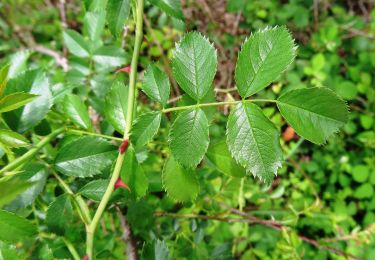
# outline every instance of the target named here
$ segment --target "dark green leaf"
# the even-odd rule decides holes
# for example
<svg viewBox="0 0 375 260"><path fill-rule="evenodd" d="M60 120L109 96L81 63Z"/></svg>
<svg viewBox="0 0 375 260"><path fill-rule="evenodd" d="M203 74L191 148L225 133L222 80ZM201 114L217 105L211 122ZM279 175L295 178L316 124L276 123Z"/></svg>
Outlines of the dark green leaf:
<svg viewBox="0 0 375 260"><path fill-rule="evenodd" d="M340 127L344 126L348 119L348 111L345 102L338 97L334 92L326 88L310 88L308 89L299 89L288 92L281 96L277 101L277 105L282 115L298 134L310 141L317 144L322 144L333 134L338 131Z"/></svg>
<svg viewBox="0 0 375 260"><path fill-rule="evenodd" d="M295 48L293 39L291 35L285 27L275 27L273 28L267 28L251 35L244 43L238 56L235 73L235 78L238 90L242 98L245 98L254 94L265 88L279 76L293 61L295 57Z"/></svg>
<svg viewBox="0 0 375 260"><path fill-rule="evenodd" d="M0 210L0 240L5 241L12 242L16 242L22 240L29 239L36 235L37 229L31 222L15 214L6 211Z"/></svg>
<svg viewBox="0 0 375 260"><path fill-rule="evenodd" d="M145 145L152 140L152 139L157 133L160 126L161 118L162 114L159 112L149 112L143 114L137 118L132 129L131 135L131 139L134 144L138 147L144 146Z"/></svg>
<svg viewBox="0 0 375 260"><path fill-rule="evenodd" d="M125 25L125 23L128 18L130 11L130 0L108 0L107 9L107 19L109 28L113 36L118 37L121 33L122 32Z"/></svg>
<svg viewBox="0 0 375 260"><path fill-rule="evenodd" d="M49 205L46 216L46 223L50 230L58 234L62 235L65 231L72 221L73 217L73 210L70 197L67 193L63 195L59 196L56 200Z"/></svg>
<svg viewBox="0 0 375 260"><path fill-rule="evenodd" d="M68 176L81 177L88 177L99 174L106 168L112 164L116 156L116 147L103 139L95 137L87 136L75 140L67 144L60 149L55 160L55 165L56 169Z"/></svg>
<svg viewBox="0 0 375 260"><path fill-rule="evenodd" d="M181 5L181 0L149 0L151 3L157 6L162 10L169 15L178 19L183 20L184 18Z"/></svg>
<svg viewBox="0 0 375 260"><path fill-rule="evenodd" d="M228 119L227 128L227 144L232 155L240 165L246 168L247 172L251 172L256 177L268 184L271 183L274 177L277 173L278 168L281 167L282 156L282 152L279 141L279 132L270 120L265 116L260 108L254 104L250 103L239 103L231 112Z"/></svg>
<svg viewBox="0 0 375 260"><path fill-rule="evenodd" d="M37 96L37 95L21 92L18 92L7 95L0 100L0 113L2 113L14 110L23 106L29 103L34 100Z"/></svg>
<svg viewBox="0 0 375 260"><path fill-rule="evenodd" d="M144 75L142 89L145 94L151 99L162 104L164 106L166 105L169 98L170 92L170 84L168 76L162 71L154 64L150 64L147 68Z"/></svg>
<svg viewBox="0 0 375 260"><path fill-rule="evenodd" d="M79 193L88 198L95 201L100 201L102 198L108 186L109 182L109 180L95 180L88 183L83 187L79 190Z"/></svg>
<svg viewBox="0 0 375 260"><path fill-rule="evenodd" d="M14 200L17 196L26 190L33 185L33 183L17 178L16 178L5 177L0 179L0 209L5 205L9 203Z"/></svg>
<svg viewBox="0 0 375 260"><path fill-rule="evenodd" d="M142 249L142 251L141 260L166 260L170 259L168 247L165 245L164 241L157 240L153 240L152 243L146 243Z"/></svg>
<svg viewBox="0 0 375 260"><path fill-rule="evenodd" d="M63 108L66 115L77 125L85 129L90 129L92 126L92 124L87 108L84 103L79 96L71 94L66 96L65 97L63 103Z"/></svg>

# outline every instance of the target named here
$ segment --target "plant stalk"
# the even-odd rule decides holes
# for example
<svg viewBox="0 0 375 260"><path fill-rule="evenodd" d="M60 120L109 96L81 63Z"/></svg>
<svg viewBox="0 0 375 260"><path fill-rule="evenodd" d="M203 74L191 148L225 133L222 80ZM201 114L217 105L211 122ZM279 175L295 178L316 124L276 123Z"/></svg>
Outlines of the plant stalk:
<svg viewBox="0 0 375 260"><path fill-rule="evenodd" d="M185 110L189 109L206 107L217 106L231 105L235 105L239 103L245 102L264 102L277 103L277 101L276 100L264 99L250 99L248 100L244 100L230 101L220 102L204 103L192 105L175 107L165 109L161 110L163 113L167 113L181 110Z"/></svg>
<svg viewBox="0 0 375 260"><path fill-rule="evenodd" d="M46 145L52 140L56 137L63 132L64 132L65 128L60 128L55 130L45 137L37 144L31 149L27 152L10 163L0 170L0 174L2 174L15 170L30 160L36 154Z"/></svg>
<svg viewBox="0 0 375 260"><path fill-rule="evenodd" d="M126 120L126 125L124 133L123 140L128 140L132 125L135 100L136 79L137 73L138 61L140 49L143 38L143 20L144 4L144 0L138 0L136 10L136 27L135 42L132 59L131 66L129 81L129 89ZM94 260L93 256L94 234L100 219L103 213L114 190L115 181L116 182L120 175L121 168L124 160L125 153L119 152L114 169L109 184L97 209L91 223L87 229L87 245L86 252L89 260Z"/></svg>

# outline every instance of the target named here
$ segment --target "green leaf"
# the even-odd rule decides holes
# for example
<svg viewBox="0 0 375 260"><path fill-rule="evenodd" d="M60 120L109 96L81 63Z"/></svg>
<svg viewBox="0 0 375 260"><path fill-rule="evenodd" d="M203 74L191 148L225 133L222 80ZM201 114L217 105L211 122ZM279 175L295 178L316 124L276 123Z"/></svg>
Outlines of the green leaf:
<svg viewBox="0 0 375 260"><path fill-rule="evenodd" d="M273 28L267 28L253 34L245 41L238 56L235 72L235 79L237 87L242 98L245 98L254 94L265 88L271 83L278 78L281 73L286 70L288 66L292 63L295 57L295 52L296 48L291 35L285 27L275 27Z"/></svg>
<svg viewBox="0 0 375 260"><path fill-rule="evenodd" d="M152 4L157 6L158 7L166 13L171 16L181 20L184 20L184 16L182 10L181 4L181 0L149 0Z"/></svg>
<svg viewBox="0 0 375 260"><path fill-rule="evenodd" d="M93 60L99 64L104 67L110 67L108 68L118 67L126 63L127 59L126 54L124 50L115 46L103 46L94 51Z"/></svg>
<svg viewBox="0 0 375 260"><path fill-rule="evenodd" d="M90 56L90 49L88 44L84 38L77 32L73 30L67 29L67 30L63 32L63 38L66 45L70 52L74 55L81 58L86 58Z"/></svg>
<svg viewBox="0 0 375 260"><path fill-rule="evenodd" d="M22 240L29 239L36 235L37 229L31 222L15 214L6 211L0 210L0 240L5 241L12 242L16 242Z"/></svg>
<svg viewBox="0 0 375 260"><path fill-rule="evenodd" d="M206 155L211 162L216 166L219 171L229 176L241 178L245 176L246 172L244 168L237 164L237 163L232 157L228 149L227 145L225 141L222 141L210 146L209 147Z"/></svg>
<svg viewBox="0 0 375 260"><path fill-rule="evenodd" d="M203 157L207 150L209 143L209 126L208 121L203 111L199 109L192 109L181 112L176 119L171 127L169 138L169 142L172 153L176 160L184 166L189 167L196 167Z"/></svg>
<svg viewBox="0 0 375 260"><path fill-rule="evenodd" d="M208 40L198 32L189 32L176 45L176 47L173 53L172 63L173 73L180 87L190 96L196 100L201 100L207 93L210 88L216 72L217 64L217 57L216 50Z"/></svg>
<svg viewBox="0 0 375 260"><path fill-rule="evenodd" d="M82 177L90 177L101 173L106 168L110 166L116 157L116 147L103 139L95 137L88 136L86 137L82 137L68 143L59 150L55 160L55 168L67 176Z"/></svg>
<svg viewBox="0 0 375 260"><path fill-rule="evenodd" d="M281 114L299 135L316 144L323 144L330 136L336 132L347 122L348 116L347 106L344 101L339 98L334 92L326 88L311 88L307 89L299 89L288 92L281 96L276 102Z"/></svg>
<svg viewBox="0 0 375 260"><path fill-rule="evenodd" d="M128 90L129 88L125 86L122 82L116 80L113 84L110 90L107 95L105 104L104 113L108 121L118 132L123 133L126 125L125 118L126 120L127 108Z"/></svg>
<svg viewBox="0 0 375 260"><path fill-rule="evenodd" d="M168 76L162 71L154 64L150 64L147 68L144 74L142 90L149 98L155 101L160 103L164 106L166 105L169 98L170 92L170 84Z"/></svg>
<svg viewBox="0 0 375 260"><path fill-rule="evenodd" d="M166 260L170 259L169 250L164 241L161 241L157 239L149 243L144 244L142 251L141 260Z"/></svg>
<svg viewBox="0 0 375 260"><path fill-rule="evenodd" d="M21 260L21 258L18 254L17 251L17 247L14 245L9 245L4 243L0 241L0 259L3 260L9 259L14 260Z"/></svg>
<svg viewBox="0 0 375 260"><path fill-rule="evenodd" d="M148 180L142 168L137 161L135 152L133 148L130 146L126 152L124 162L121 169L121 178L129 187L131 191L129 195L135 199L137 199L145 196L148 188Z"/></svg>
<svg viewBox="0 0 375 260"><path fill-rule="evenodd" d="M50 230L60 235L64 234L64 233L67 228L71 223L73 219L73 211L72 204L70 199L70 195L66 194L60 196L54 201L49 205L46 216L46 223Z"/></svg>
<svg viewBox="0 0 375 260"><path fill-rule="evenodd" d="M66 96L65 97L63 103L63 108L65 115L69 117L72 121L72 122L80 127L85 129L89 129L92 127L92 123L86 106L79 96L71 94Z"/></svg>
<svg viewBox="0 0 375 260"><path fill-rule="evenodd" d="M24 136L10 130L2 129L0 129L0 143L1 143L9 147L16 148L23 147L29 145L29 142Z"/></svg>
<svg viewBox="0 0 375 260"><path fill-rule="evenodd" d="M227 141L228 147L232 155L240 165L246 168L246 172L251 172L253 176L258 178L268 184L270 184L277 173L277 169L281 166L282 156L282 152L279 141L279 132L270 120L265 116L260 108L254 104L250 103L239 103L231 112L228 119L227 128Z"/></svg>
<svg viewBox="0 0 375 260"><path fill-rule="evenodd" d="M24 132L36 126L45 116L49 111L53 103L53 99L48 80L45 74L37 70L32 70L24 73L9 81L5 93L7 95L19 92L26 92L38 96L31 102L16 110L5 113L3 115L10 127L18 132Z"/></svg>
<svg viewBox="0 0 375 260"><path fill-rule="evenodd" d="M0 179L0 209L5 205L9 203L14 200L17 196L26 190L33 185L33 183L17 178L13 178L5 177Z"/></svg>
<svg viewBox="0 0 375 260"><path fill-rule="evenodd" d="M128 18L130 11L130 0L108 0L107 9L107 20L109 28L111 32L114 37L118 37L121 33L123 30L125 23Z"/></svg>
<svg viewBox="0 0 375 260"><path fill-rule="evenodd" d="M100 201L102 198L108 186L109 182L109 180L105 180L101 179L99 180L95 180L88 183L83 187L79 190L79 193L88 198L94 201Z"/></svg>
<svg viewBox="0 0 375 260"><path fill-rule="evenodd" d="M18 173L14 178L30 185L27 189L17 196L17 198L10 203L5 207L6 210L15 212L20 209L26 208L27 206L31 205L43 190L45 186L48 174L43 166L39 164L27 164L24 168L22 173Z"/></svg>
<svg viewBox="0 0 375 260"><path fill-rule="evenodd" d="M184 168L176 162L172 156L167 161L165 165L163 170L162 177L163 185L168 195L175 200L181 202L189 202L195 200L199 192L199 185L195 170Z"/></svg>
<svg viewBox="0 0 375 260"><path fill-rule="evenodd" d="M85 14L84 21L85 28L89 36L91 41L96 42L100 40L100 37L104 29L105 24L105 20L106 14L105 10L101 10L97 12L88 12Z"/></svg>
<svg viewBox="0 0 375 260"><path fill-rule="evenodd" d="M151 112L145 113L141 115L136 119L132 129L131 136L132 143L136 144L137 148L145 145L152 140L152 139L157 133L160 126L161 119L161 115L163 115L159 112L153 112L155 111Z"/></svg>
<svg viewBox="0 0 375 260"><path fill-rule="evenodd" d="M18 92L7 95L0 100L0 113L8 112L14 110L23 106L29 103L34 100L37 96L37 95L21 92Z"/></svg>
<svg viewBox="0 0 375 260"><path fill-rule="evenodd" d="M32 52L28 50L22 50L24 51L19 51L11 55L9 61L10 67L8 73L8 79L10 79L14 78L19 75L19 74L24 72L27 68L27 61L30 56Z"/></svg>
<svg viewBox="0 0 375 260"><path fill-rule="evenodd" d="M10 66L10 64L7 64L2 67L1 66L0 73L0 96L1 98L3 94L8 80L8 73Z"/></svg>

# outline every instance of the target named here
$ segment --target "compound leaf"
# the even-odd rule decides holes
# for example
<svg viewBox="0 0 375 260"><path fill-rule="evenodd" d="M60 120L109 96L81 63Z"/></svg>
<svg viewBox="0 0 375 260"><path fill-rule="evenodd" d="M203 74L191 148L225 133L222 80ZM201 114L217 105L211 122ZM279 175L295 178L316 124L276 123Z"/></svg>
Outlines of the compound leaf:
<svg viewBox="0 0 375 260"><path fill-rule="evenodd" d="M235 72L235 81L241 97L245 98L254 94L265 88L279 76L291 64L295 57L295 48L293 39L291 35L285 27L276 27L272 28L267 28L253 34L245 41L238 56Z"/></svg>
<svg viewBox="0 0 375 260"><path fill-rule="evenodd" d="M180 87L191 97L196 100L201 100L207 93L210 88L216 72L217 64L217 56L216 51L212 44L203 36L197 32L189 32L176 45L173 55L172 61L173 73Z"/></svg>
<svg viewBox="0 0 375 260"><path fill-rule="evenodd" d="M240 165L246 168L247 172L251 172L256 177L269 184L277 173L277 169L281 166L282 156L282 152L279 141L279 132L270 120L265 116L260 108L254 104L250 103L239 103L230 113L227 125L227 144L232 155Z"/></svg>
<svg viewBox="0 0 375 260"><path fill-rule="evenodd" d="M281 114L294 129L298 134L310 141L317 144L322 144L341 127L348 121L348 111L345 102L334 93L334 92L327 88L309 88L307 89L299 89L288 92L278 98L277 105Z"/></svg>
<svg viewBox="0 0 375 260"><path fill-rule="evenodd" d="M169 136L169 142L172 153L176 160L184 166L189 167L195 167L202 159L207 150L209 143L209 124L207 119L203 110L198 108L199 109L192 109L181 112L176 119L171 128Z"/></svg>
<svg viewBox="0 0 375 260"><path fill-rule="evenodd" d="M189 202L195 200L199 192L199 183L195 171L191 169L184 168L180 165L177 162L172 156L167 161L165 165L163 170L162 177L163 185L169 196L175 200L181 202Z"/></svg>

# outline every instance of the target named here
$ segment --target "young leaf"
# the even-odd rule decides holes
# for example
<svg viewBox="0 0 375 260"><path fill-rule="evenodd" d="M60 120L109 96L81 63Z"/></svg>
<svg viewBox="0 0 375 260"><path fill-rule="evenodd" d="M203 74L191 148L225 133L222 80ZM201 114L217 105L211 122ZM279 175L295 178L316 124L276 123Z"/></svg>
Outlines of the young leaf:
<svg viewBox="0 0 375 260"><path fill-rule="evenodd" d="M164 106L166 105L169 98L170 92L170 84L168 76L162 71L154 64L150 64L147 68L144 74L142 90L149 98L155 101L160 103Z"/></svg>
<svg viewBox="0 0 375 260"><path fill-rule="evenodd" d="M237 162L232 158L225 141L222 141L210 146L209 147L206 155L209 160L216 166L219 171L229 176L241 178L245 176L246 172L244 168L237 164Z"/></svg>
<svg viewBox="0 0 375 260"><path fill-rule="evenodd" d="M72 121L72 122L81 127L85 129L90 129L92 126L92 124L87 108L84 103L79 96L71 94L66 96L65 97L63 103L63 108L64 112Z"/></svg>
<svg viewBox="0 0 375 260"><path fill-rule="evenodd" d="M199 183L195 171L191 169L185 168L178 164L176 160L171 156L167 161L165 165L163 170L162 177L163 185L168 195L175 200L181 202L189 202L195 200L199 192Z"/></svg>
<svg viewBox="0 0 375 260"><path fill-rule="evenodd" d="M1 68L0 71L0 98L3 94L7 83L8 77L8 73L10 66L10 64L7 64Z"/></svg>
<svg viewBox="0 0 375 260"><path fill-rule="evenodd" d="M281 96L276 102L281 114L299 135L316 144L323 144L333 134L338 131L340 127L344 126L348 119L348 111L345 102L329 89L325 88L310 88L306 89L299 89L288 92Z"/></svg>
<svg viewBox="0 0 375 260"><path fill-rule="evenodd" d="M125 121L126 117L127 110L128 88L121 82L116 80L113 84L109 92L106 97L104 112L106 117L108 121L118 132L123 133L126 123Z"/></svg>
<svg viewBox="0 0 375 260"><path fill-rule="evenodd" d="M145 196L148 188L148 180L142 168L137 161L135 152L133 148L129 147L126 152L124 162L121 169L121 178L129 187L131 191L130 194L134 199L137 199Z"/></svg>
<svg viewBox="0 0 375 260"><path fill-rule="evenodd" d="M91 41L96 42L100 40L100 37L104 29L105 23L105 19L106 15L105 10L101 10L97 12L87 12L84 19L84 24Z"/></svg>
<svg viewBox="0 0 375 260"><path fill-rule="evenodd" d="M244 43L238 56L235 72L235 79L238 90L242 98L245 98L254 94L265 88L279 76L293 61L295 57L295 46L291 35L285 27L276 27L272 28L267 28L251 35Z"/></svg>
<svg viewBox="0 0 375 260"><path fill-rule="evenodd" d="M46 216L46 223L50 230L56 233L61 235L64 234L64 233L66 229L69 225L73 218L73 210L70 198L68 194L64 194L64 195L59 196L56 200L52 202L48 208Z"/></svg>
<svg viewBox="0 0 375 260"><path fill-rule="evenodd" d="M18 92L25 92L39 96L24 106L13 111L8 112L3 115L10 127L18 132L23 132L28 130L37 125L46 115L53 104L53 100L47 76L39 70L32 70L24 73L9 81L6 88L5 93L7 95Z"/></svg>
<svg viewBox="0 0 375 260"><path fill-rule="evenodd" d="M201 100L207 93L210 88L216 72L217 64L217 57L216 50L208 40L198 32L189 32L176 45L173 55L172 61L173 73L180 87L190 96L196 100Z"/></svg>
<svg viewBox="0 0 375 260"><path fill-rule="evenodd" d="M0 100L0 113L8 112L14 110L23 106L29 103L35 99L38 96L33 94L21 92L18 92L7 95Z"/></svg>
<svg viewBox="0 0 375 260"><path fill-rule="evenodd" d="M10 130L2 129L0 129L0 143L1 143L9 147L16 148L23 147L29 145L29 142L24 136Z"/></svg>
<svg viewBox="0 0 375 260"><path fill-rule="evenodd" d="M84 38L77 32L73 30L67 29L67 30L63 32L63 38L66 45L70 52L74 55L81 58L86 58L90 56L90 49L88 44Z"/></svg>
<svg viewBox="0 0 375 260"><path fill-rule="evenodd" d="M158 7L162 10L169 15L178 19L183 20L184 18L181 5L181 0L149 0L150 2Z"/></svg>
<svg viewBox="0 0 375 260"><path fill-rule="evenodd" d="M8 212L0 209L0 241L17 242L21 240L28 239L32 238L37 232L37 228L29 221L13 213Z"/></svg>
<svg viewBox="0 0 375 260"><path fill-rule="evenodd" d="M125 23L128 18L130 11L130 0L108 0L107 9L107 19L109 28L111 32L114 37L118 37L121 33L123 30Z"/></svg>
<svg viewBox="0 0 375 260"><path fill-rule="evenodd" d="M94 201L100 201L102 198L108 186L109 182L109 180L105 180L101 179L99 180L95 180L88 183L83 187L79 190L79 193L88 198Z"/></svg>
<svg viewBox="0 0 375 260"><path fill-rule="evenodd" d="M265 116L260 108L254 104L250 103L239 103L231 112L228 119L227 128L227 144L232 155L240 165L246 168L247 172L251 172L254 176L267 183L270 184L277 172L277 168L281 167L282 156L282 152L279 141L279 132L270 120Z"/></svg>
<svg viewBox="0 0 375 260"><path fill-rule="evenodd" d="M170 131L169 138L169 142L172 153L176 160L184 166L189 167L196 167L203 157L207 150L209 143L209 126L208 121L204 113L201 109L191 109L180 113L173 124Z"/></svg>
<svg viewBox="0 0 375 260"><path fill-rule="evenodd" d="M152 139L157 133L160 126L161 118L161 114L160 112L156 112L152 112L144 113L137 118L132 129L131 138L132 142L138 147L144 146L146 144L152 140Z"/></svg>
<svg viewBox="0 0 375 260"><path fill-rule="evenodd" d="M55 160L55 168L67 176L82 177L88 177L99 174L106 168L111 165L116 156L116 147L103 139L95 137L88 136L86 137L79 138L65 145L59 150Z"/></svg>

